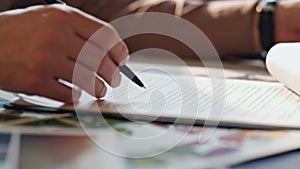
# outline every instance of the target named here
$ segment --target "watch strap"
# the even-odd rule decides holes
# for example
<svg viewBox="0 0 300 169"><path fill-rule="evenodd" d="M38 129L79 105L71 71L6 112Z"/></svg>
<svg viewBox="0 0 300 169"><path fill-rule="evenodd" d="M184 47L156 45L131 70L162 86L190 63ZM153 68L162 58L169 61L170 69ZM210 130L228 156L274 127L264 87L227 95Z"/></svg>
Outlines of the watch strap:
<svg viewBox="0 0 300 169"><path fill-rule="evenodd" d="M259 14L259 22L258 26L260 38L260 40L263 51L262 54L264 58L266 54L275 44L275 35L274 14L276 9L277 1L278 0L262 0L259 4L256 9Z"/></svg>

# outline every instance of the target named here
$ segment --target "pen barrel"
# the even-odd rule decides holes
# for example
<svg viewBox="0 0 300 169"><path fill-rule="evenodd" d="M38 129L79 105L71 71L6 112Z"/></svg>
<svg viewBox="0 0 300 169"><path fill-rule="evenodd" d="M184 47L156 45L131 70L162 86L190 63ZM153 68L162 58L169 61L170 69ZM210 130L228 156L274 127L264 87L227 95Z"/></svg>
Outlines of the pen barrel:
<svg viewBox="0 0 300 169"><path fill-rule="evenodd" d="M121 72L128 78L131 80L133 80L135 76L135 75L128 67L124 65L125 66L121 66L119 67Z"/></svg>

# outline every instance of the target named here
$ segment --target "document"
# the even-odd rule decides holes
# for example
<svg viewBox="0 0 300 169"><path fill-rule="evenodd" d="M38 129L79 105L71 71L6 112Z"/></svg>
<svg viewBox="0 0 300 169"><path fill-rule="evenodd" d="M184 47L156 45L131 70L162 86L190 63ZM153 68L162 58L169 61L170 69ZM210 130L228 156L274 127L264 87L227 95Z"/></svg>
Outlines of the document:
<svg viewBox="0 0 300 169"><path fill-rule="evenodd" d="M269 126L300 128L300 97L280 83L272 82L265 82L242 80L224 79L224 83L218 82L220 85L224 85L223 91L219 88L212 88L211 79L206 77L190 77L180 76L176 77L172 76L147 73L141 76L147 85L147 90L137 88L128 81L123 83L120 88L111 91L107 97L107 101L111 103L116 110L122 114L133 113L131 114L150 116L154 119L161 117L180 119L188 119L191 123L194 119L196 123L198 121L209 122L207 121L226 123L235 125L237 124ZM219 107L217 112L212 110L216 107ZM107 107L103 106L105 112Z"/></svg>
<svg viewBox="0 0 300 169"><path fill-rule="evenodd" d="M104 117L115 117L133 121L160 122L193 125L201 125L214 126L218 125L226 127L256 128L279 129L283 128L294 129L300 129L300 99L298 95L286 88L283 84L275 82L267 82L233 79L223 79L182 75L177 75L165 73L146 71L138 75L146 85L146 89L138 87L129 80L124 77L119 88L109 89L107 96L101 101L96 101L93 99L84 98L76 105L67 105L58 108L65 110L76 110L77 113L91 113L100 116L100 111ZM18 102L18 104L28 104L23 102ZM46 105L52 105L48 103Z"/></svg>

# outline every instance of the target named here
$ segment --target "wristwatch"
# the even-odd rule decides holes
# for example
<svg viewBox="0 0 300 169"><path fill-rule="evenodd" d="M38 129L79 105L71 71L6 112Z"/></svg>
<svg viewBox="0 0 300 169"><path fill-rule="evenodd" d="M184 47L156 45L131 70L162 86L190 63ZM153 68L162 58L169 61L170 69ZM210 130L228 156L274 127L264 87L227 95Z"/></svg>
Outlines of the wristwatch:
<svg viewBox="0 0 300 169"><path fill-rule="evenodd" d="M261 45L263 49L262 54L263 59L265 60L265 57L267 53L275 44L275 37L274 32L275 28L274 23L274 14L276 9L277 1L278 0L262 0L258 5L256 8L256 10L259 14L259 22L258 26L260 38Z"/></svg>

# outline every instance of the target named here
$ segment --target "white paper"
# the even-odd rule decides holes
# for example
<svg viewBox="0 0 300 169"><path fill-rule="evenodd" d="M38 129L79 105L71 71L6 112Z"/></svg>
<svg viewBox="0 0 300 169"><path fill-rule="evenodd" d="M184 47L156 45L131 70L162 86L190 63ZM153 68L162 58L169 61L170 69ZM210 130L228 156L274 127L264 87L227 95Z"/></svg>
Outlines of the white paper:
<svg viewBox="0 0 300 169"><path fill-rule="evenodd" d="M225 103L223 111L213 112L211 109L217 106L222 106L223 93L216 88L212 87L211 79L204 77L173 76L151 73L145 73L140 76L146 85L147 89L140 88L128 80L124 79L120 88L110 90L106 98L107 104L100 106L101 110L96 105L88 106L82 106L78 108L84 111L91 112L97 112L101 111L114 113L115 112L121 113L125 118L127 114L134 115L143 115L148 117L152 117L153 120L159 117L184 118L185 119L219 121L231 123L246 124L269 126L294 127L300 127L300 100L299 96L288 89L282 83L226 79L225 83Z"/></svg>
<svg viewBox="0 0 300 169"><path fill-rule="evenodd" d="M174 75L151 72L147 72L139 75L139 76L145 84L147 89L141 88L136 85L124 77L121 86L115 89L110 89L104 103L99 104L93 99L87 99L83 98L81 102L75 106L77 112L92 113L97 113L101 112L122 114L124 118L130 119L136 115L145 117L146 121L152 121L158 118L185 119L191 120L188 122L192 124L195 120L200 121L220 122L238 127L242 124L256 126L255 125L277 127L300 128L300 97L280 83L231 79L219 80L217 88L212 86L213 79L205 77L198 77L182 75L178 76ZM61 109L73 109L73 106L65 106ZM222 85L224 85L224 90L223 90Z"/></svg>
<svg viewBox="0 0 300 169"><path fill-rule="evenodd" d="M272 76L284 84L291 89L300 94L300 80L299 82L300 74L300 43L298 42L296 43L281 43L276 45L270 49L266 58L266 65L268 70Z"/></svg>

